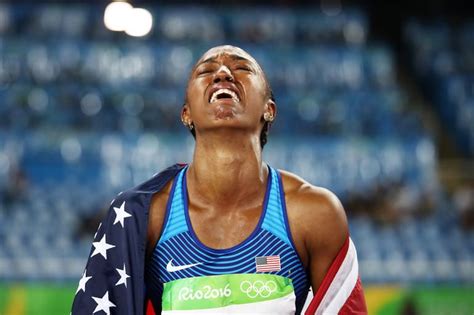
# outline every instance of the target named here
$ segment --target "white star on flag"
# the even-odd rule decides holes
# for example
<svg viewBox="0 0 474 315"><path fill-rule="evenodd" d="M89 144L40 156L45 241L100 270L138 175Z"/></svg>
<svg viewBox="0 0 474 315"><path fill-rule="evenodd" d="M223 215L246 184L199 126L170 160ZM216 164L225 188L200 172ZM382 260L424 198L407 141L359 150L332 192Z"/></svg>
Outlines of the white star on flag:
<svg viewBox="0 0 474 315"><path fill-rule="evenodd" d="M86 284L92 277L93 276L87 276L86 273L87 272L85 269L81 279L79 280L79 284L77 289L76 291L76 295L81 289L84 293L85 292L85 288Z"/></svg>
<svg viewBox="0 0 474 315"><path fill-rule="evenodd" d="M116 286L123 284L127 287L127 278L131 277L126 273L126 268L124 263L123 269L120 269L116 268L116 270L119 274L120 275L120 279L118 281L115 285Z"/></svg>
<svg viewBox="0 0 474 315"><path fill-rule="evenodd" d="M110 315L110 308L112 307L116 307L109 299L109 294L107 290L106 292L102 298L96 297L92 297L97 304L97 305L93 313L94 315L96 312L103 311L108 315Z"/></svg>
<svg viewBox="0 0 474 315"><path fill-rule="evenodd" d="M115 212L116 216L115 220L113 224L115 225L116 223L120 222L121 226L124 227L124 219L132 216L131 214L125 211L125 200L120 207L115 207L113 208Z"/></svg>
<svg viewBox="0 0 474 315"><path fill-rule="evenodd" d="M106 241L106 235L104 234L102 238L99 242L93 242L93 246L95 247L94 251L91 256L92 257L100 253L107 261L107 250L108 250L115 247L115 245L107 244Z"/></svg>

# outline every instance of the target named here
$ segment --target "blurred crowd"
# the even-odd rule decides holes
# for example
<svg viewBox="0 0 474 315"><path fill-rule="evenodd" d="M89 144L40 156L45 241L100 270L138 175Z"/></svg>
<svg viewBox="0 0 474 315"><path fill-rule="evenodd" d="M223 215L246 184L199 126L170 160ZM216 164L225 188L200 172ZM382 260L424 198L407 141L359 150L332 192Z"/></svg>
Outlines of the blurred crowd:
<svg viewBox="0 0 474 315"><path fill-rule="evenodd" d="M316 8L287 10L272 7L250 8L228 11L221 8L197 7L187 11L173 6L150 8L156 21L153 31L146 39L131 38L104 30L100 5L2 4L0 8L0 241L0 279L77 279L90 249L90 242L102 215L115 194L150 177L156 172L172 163L190 161L193 140L179 121L188 72L201 53L216 44L231 43L248 50L262 65L273 88L278 108L278 114L263 155L272 166L293 171L313 183L333 190L342 200L350 219L352 237L358 245L362 277L371 283L390 282L422 283L474 281L472 272L474 247L473 216L473 185L467 184L448 194L438 176L437 140L404 84L398 79L395 53L388 42L370 40L369 20L362 10L350 8L328 14ZM405 43L415 87L428 93L426 99L445 126L447 132L467 159L472 158L474 105L472 40L474 28L468 23L453 31L448 25L422 24L415 20L406 25Z"/></svg>

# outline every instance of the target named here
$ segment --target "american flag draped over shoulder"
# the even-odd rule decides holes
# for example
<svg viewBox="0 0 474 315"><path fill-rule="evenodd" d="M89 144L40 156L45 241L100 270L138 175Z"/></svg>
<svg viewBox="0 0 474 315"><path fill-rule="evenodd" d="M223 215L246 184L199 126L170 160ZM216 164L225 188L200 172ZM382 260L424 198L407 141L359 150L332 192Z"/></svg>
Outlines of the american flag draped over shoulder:
<svg viewBox="0 0 474 315"><path fill-rule="evenodd" d="M331 265L313 299L307 309L304 315L322 315L327 314L350 315L364 315L368 314L361 282L358 270L358 263L356 250L352 240L348 237L346 241Z"/></svg>
<svg viewBox="0 0 474 315"><path fill-rule="evenodd" d="M184 165L177 164L168 168L144 183L130 190L120 194L111 204L108 212L99 227L94 239L90 255L78 286L72 307L72 314L143 314L145 310L146 291L144 278L148 214L152 195L161 190L166 184L171 179L181 170Z"/></svg>

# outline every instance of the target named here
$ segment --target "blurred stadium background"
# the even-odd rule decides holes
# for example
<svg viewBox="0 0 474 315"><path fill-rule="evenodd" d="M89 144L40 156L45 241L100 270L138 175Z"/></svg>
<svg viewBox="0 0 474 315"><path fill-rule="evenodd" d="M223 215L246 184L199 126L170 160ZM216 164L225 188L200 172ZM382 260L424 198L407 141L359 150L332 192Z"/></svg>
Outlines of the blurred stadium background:
<svg viewBox="0 0 474 315"><path fill-rule="evenodd" d="M474 314L474 16L471 2L434 0L427 4L410 1L393 2L324 0L320 1L236 2L201 1L199 6L188 1L166 2L134 1L131 5L149 10L153 20L149 34L139 37L139 31L113 32L104 26L104 11L109 1L81 2L0 2L0 314L67 314L90 249L92 237L109 202L118 192L140 182L176 161L189 161L194 141L178 120L188 73L194 61L212 45L228 43L246 48L261 63L272 84L279 112L263 154L273 166L294 171L315 184L331 188L342 200L349 217L352 236L358 248L361 273L371 314Z"/></svg>

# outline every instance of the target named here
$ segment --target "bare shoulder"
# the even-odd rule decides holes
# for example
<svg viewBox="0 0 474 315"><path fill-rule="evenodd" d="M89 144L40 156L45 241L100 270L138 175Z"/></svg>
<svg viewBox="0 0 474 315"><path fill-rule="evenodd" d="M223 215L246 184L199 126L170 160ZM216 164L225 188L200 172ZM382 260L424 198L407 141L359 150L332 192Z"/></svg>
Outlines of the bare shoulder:
<svg viewBox="0 0 474 315"><path fill-rule="evenodd" d="M280 170L286 199L288 215L293 234L303 238L305 243L311 247L315 246L319 248L322 246L339 247L344 242L348 234L348 227L346 215L343 207L337 196L332 192L325 188L313 185L300 177L288 171Z"/></svg>
<svg viewBox="0 0 474 315"><path fill-rule="evenodd" d="M308 216L316 218L321 217L325 219L329 219L346 221L346 216L344 210L340 201L336 195L328 189L311 184L302 178L290 172L282 170L279 170L281 175L287 203L291 204L292 208L298 209L301 215Z"/></svg>

